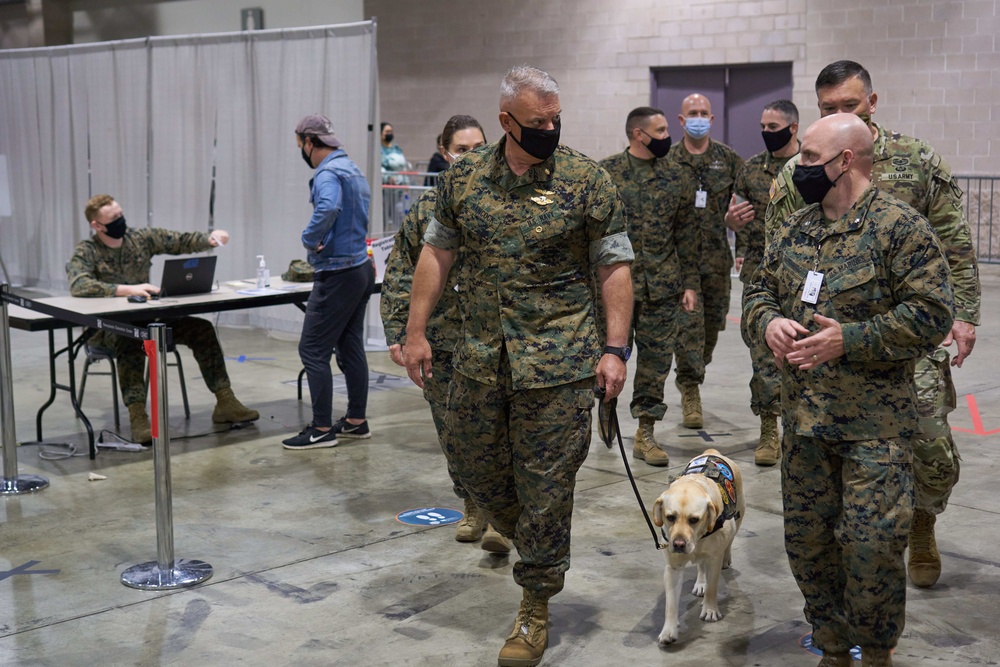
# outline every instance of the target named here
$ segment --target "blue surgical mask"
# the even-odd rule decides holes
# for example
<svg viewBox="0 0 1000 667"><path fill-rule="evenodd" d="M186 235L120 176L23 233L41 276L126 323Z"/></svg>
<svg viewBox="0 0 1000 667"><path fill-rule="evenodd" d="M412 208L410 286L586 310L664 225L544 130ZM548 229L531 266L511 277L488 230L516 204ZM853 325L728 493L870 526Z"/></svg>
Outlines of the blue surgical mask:
<svg viewBox="0 0 1000 667"><path fill-rule="evenodd" d="M685 120L685 131L692 139L701 139L708 135L711 124L709 118L699 117L687 117Z"/></svg>

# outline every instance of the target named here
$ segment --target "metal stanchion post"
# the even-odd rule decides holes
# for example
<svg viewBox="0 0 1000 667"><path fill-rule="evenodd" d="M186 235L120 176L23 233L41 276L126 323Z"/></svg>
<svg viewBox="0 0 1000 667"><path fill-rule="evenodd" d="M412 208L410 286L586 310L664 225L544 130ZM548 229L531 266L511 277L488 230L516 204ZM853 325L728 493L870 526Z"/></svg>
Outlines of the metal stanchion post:
<svg viewBox="0 0 1000 667"><path fill-rule="evenodd" d="M33 475L18 475L16 430L15 423L12 378L11 348L7 301L0 297L0 421L2 423L3 467L3 477L0 483L0 495L18 495L43 489L49 485L49 481L44 477ZM5 296L9 289L9 285L1 284L0 289Z"/></svg>
<svg viewBox="0 0 1000 667"><path fill-rule="evenodd" d="M157 547L157 560L133 566L122 573L121 580L124 585L134 588L148 590L158 590L180 588L194 585L209 579L213 573L211 565L199 560L174 559L172 515L167 388L167 326L158 322L149 326L150 339L154 342L156 351L154 369L151 361L150 388L155 386L152 442L154 467Z"/></svg>

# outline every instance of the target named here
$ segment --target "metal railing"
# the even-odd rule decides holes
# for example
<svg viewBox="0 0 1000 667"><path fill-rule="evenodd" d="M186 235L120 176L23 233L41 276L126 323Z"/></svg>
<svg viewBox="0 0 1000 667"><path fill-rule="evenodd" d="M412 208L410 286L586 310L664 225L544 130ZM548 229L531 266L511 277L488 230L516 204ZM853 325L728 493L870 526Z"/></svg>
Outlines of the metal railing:
<svg viewBox="0 0 1000 667"><path fill-rule="evenodd" d="M963 199L964 209L971 228L972 238L977 250L978 260L983 263L1000 263L1000 176L979 176L955 175L956 181L964 193Z"/></svg>
<svg viewBox="0 0 1000 667"><path fill-rule="evenodd" d="M406 185L399 185L386 183L382 184L382 199L384 223L383 232L387 234L395 233L400 227L411 206L419 199L422 194L433 187L437 177L437 173L407 171L394 173L406 177L410 184Z"/></svg>

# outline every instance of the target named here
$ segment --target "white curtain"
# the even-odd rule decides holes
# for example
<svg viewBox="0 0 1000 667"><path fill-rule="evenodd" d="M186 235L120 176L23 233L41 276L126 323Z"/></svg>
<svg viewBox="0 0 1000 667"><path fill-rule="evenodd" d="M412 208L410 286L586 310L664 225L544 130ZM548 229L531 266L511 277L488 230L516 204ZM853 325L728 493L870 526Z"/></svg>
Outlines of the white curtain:
<svg viewBox="0 0 1000 667"><path fill-rule="evenodd" d="M85 200L93 194L110 193L121 203L130 227L155 226L187 231L220 228L231 232L231 244L220 250L217 277L223 280L253 276L258 254L264 254L273 276L282 273L292 259L305 257L299 237L310 215L308 184L311 172L301 160L294 138L295 123L307 113L322 113L330 117L347 151L373 184L373 204L380 201L378 190L375 24L365 22L338 26L144 39L65 47L0 51L0 155L7 156L12 217L0 217L0 253L13 283L58 290L66 288L65 265L76 243L90 233L82 213ZM225 321L297 331L302 317L292 306L226 314ZM159 279L159 266L153 266L152 280ZM382 220L374 209L371 220Z"/></svg>

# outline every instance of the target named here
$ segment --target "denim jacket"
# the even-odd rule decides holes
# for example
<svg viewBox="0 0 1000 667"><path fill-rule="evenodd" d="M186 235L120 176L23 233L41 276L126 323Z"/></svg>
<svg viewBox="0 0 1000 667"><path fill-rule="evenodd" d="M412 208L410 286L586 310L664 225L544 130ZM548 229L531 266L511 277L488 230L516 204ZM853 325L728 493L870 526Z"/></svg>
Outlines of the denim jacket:
<svg viewBox="0 0 1000 667"><path fill-rule="evenodd" d="M317 272L350 268L368 261L367 246L368 217L370 197L369 185L358 167L342 150L338 149L325 158L317 168L310 182L311 195L310 200L314 207L312 218L302 234L302 243L308 251L308 262Z"/></svg>

